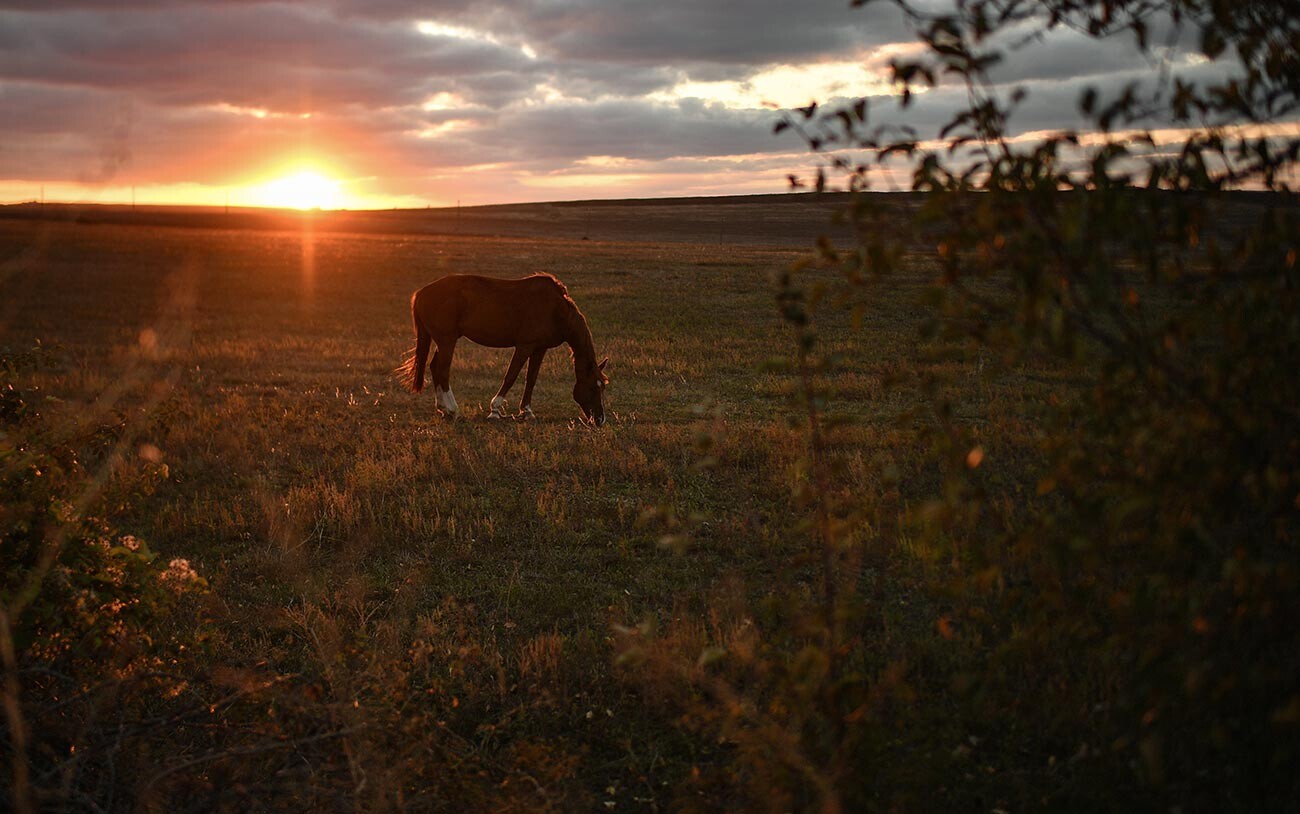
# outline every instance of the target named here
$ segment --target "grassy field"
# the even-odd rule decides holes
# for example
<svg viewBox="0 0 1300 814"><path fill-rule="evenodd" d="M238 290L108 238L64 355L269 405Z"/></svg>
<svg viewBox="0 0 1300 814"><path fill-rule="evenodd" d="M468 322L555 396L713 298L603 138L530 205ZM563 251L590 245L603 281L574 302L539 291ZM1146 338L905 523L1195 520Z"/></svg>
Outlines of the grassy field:
<svg viewBox="0 0 1300 814"><path fill-rule="evenodd" d="M157 703L156 721L113 752L116 798L164 808L644 810L729 808L735 746L688 712L699 693L669 670L622 658L629 630L656 628L690 671L705 645L743 648L764 601L815 592L816 568L799 493L808 441L794 373L768 360L790 358L795 341L776 309L770 276L804 255L803 249L690 243L337 234L0 221L0 345L13 354L43 348L22 382L54 436L76 440L88 472L81 503L159 552L162 562L184 557L209 585L162 626L190 644L170 669L185 678ZM914 461L922 419L905 417L927 403L916 387L881 388L882 381L948 369L960 386L959 417L981 441L989 470L1015 473L1033 450L1033 416L1059 375L1048 369L991 379L922 352L915 336L928 269L921 258L853 332L845 313L826 316L825 347L840 354L839 369L824 381L827 414L854 419L833 432L833 453L847 499L889 491L897 514L939 477ZM453 423L437 418L432 398L403 391L391 374L411 345L410 292L445 273L470 272L506 277L549 271L564 281L591 323L598 354L610 356L609 423L599 432L578 423L567 350L548 355L534 400L537 422L490 422L484 417L510 353L461 343L451 375L463 416ZM859 667L885 671L902 651L954 658L925 579L935 560L909 540L889 540L860 568L875 597L872 640L857 642ZM936 752L901 744L872 770L906 779L910 761L946 765L967 733L954 729ZM997 788L1000 757L981 768ZM112 719L111 704L90 715Z"/></svg>

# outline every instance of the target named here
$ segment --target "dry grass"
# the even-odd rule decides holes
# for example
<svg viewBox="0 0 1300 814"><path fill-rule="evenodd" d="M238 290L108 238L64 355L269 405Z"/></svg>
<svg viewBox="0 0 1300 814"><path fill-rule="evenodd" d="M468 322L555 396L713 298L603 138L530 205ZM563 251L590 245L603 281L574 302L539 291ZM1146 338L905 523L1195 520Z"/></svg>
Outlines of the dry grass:
<svg viewBox="0 0 1300 814"><path fill-rule="evenodd" d="M170 479L148 499L105 508L124 531L145 537L163 556L186 556L211 583L200 664L304 682L345 737L313 743L303 774L223 792L210 762L180 774L231 806L241 799L274 799L296 783L346 785L363 808L412 806L421 795L525 809L591 807L613 800L620 810L669 808L693 771L719 762L719 748L680 731L660 701L615 678L612 625L704 614L721 589L757 598L808 580L789 472L805 445L789 374L763 371L764 361L790 352L791 336L776 312L768 276L802 252L737 246L218 231L0 222L0 346L62 345L59 365L32 373L31 384L50 398L41 409L59 421L131 428L126 470L138 449L158 448ZM536 423L492 423L483 418L509 353L460 344L452 379L464 416L453 423L436 419L432 399L404 392L390 373L410 347L409 294L451 271L511 276L549 271L564 281L589 319L600 355L610 355L609 425L597 433L577 423L566 349L549 354L535 395ZM933 475L911 466L917 436L897 419L922 403L912 390L882 391L883 379L917 371L915 296L927 280L922 270L877 304L860 333L837 333L848 319L832 317L827 333L845 360L829 385L830 411L856 418L835 439L850 491L876 493L887 470L920 483ZM1030 453L1033 435L1026 420L1049 385L963 374L961 411L984 440L989 466ZM934 564L904 541L890 555L900 598ZM932 616L905 602L885 612L890 636L932 636ZM660 545L665 516L687 523L691 542L678 553ZM420 765L460 765L466 776L421 787ZM253 722L268 714L265 704L239 712Z"/></svg>

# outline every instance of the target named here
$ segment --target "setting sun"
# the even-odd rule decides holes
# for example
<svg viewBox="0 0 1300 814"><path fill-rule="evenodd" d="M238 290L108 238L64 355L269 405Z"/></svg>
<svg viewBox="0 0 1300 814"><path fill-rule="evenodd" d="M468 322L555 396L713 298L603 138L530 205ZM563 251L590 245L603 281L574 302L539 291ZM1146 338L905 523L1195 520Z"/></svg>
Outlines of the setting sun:
<svg viewBox="0 0 1300 814"><path fill-rule="evenodd" d="M257 205L275 207L303 209L324 209L337 208L340 204L342 197L340 182L314 171L304 170L268 182L256 190Z"/></svg>

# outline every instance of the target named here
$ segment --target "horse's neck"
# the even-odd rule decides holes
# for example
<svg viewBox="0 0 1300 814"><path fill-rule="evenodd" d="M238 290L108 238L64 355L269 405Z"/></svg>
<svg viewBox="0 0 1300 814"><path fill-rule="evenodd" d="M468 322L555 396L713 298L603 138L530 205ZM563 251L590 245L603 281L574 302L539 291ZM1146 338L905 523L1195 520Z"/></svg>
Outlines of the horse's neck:
<svg viewBox="0 0 1300 814"><path fill-rule="evenodd" d="M573 353L575 376L586 366L594 367L595 363L594 343L588 326L585 319L575 306L573 307L566 321L566 335L564 339L570 347Z"/></svg>

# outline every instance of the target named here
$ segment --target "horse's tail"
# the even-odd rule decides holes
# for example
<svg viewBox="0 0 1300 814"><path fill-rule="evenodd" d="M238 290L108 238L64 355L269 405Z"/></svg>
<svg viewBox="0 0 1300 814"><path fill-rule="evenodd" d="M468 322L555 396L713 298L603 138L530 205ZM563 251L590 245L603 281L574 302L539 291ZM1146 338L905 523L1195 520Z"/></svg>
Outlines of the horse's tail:
<svg viewBox="0 0 1300 814"><path fill-rule="evenodd" d="M412 296L412 316L416 334L416 344L411 354L407 359L396 371L413 392L419 393L423 388L425 371L432 339L431 334L423 327L418 316L415 311L415 297Z"/></svg>

